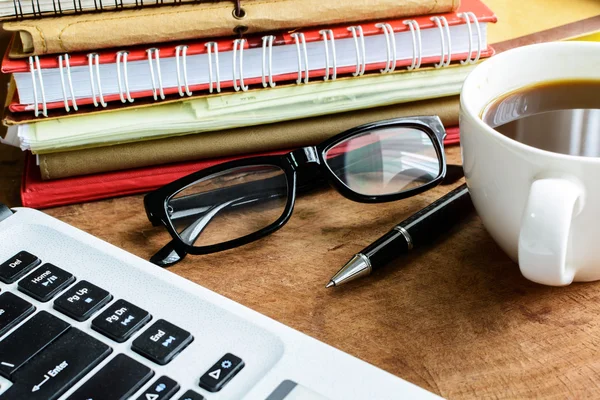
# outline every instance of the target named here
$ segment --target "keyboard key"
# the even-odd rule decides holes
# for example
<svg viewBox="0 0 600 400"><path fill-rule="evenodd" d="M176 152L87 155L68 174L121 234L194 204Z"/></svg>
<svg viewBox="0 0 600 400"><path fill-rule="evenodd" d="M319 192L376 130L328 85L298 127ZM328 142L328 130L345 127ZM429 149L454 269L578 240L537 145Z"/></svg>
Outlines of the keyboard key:
<svg viewBox="0 0 600 400"><path fill-rule="evenodd" d="M84 400L88 399L99 400L124 400L129 398L147 382L151 379L154 373L151 369L123 354L119 354L114 358L87 381L66 400Z"/></svg>
<svg viewBox="0 0 600 400"><path fill-rule="evenodd" d="M78 321L85 321L101 308L109 302L112 298L109 292L84 280L80 281L55 300L54 304L54 308L66 315Z"/></svg>
<svg viewBox="0 0 600 400"><path fill-rule="evenodd" d="M56 399L70 388L111 353L112 349L108 346L83 332L75 328L71 328L21 368L14 373L11 379L14 383L2 396L2 400L51 400Z"/></svg>
<svg viewBox="0 0 600 400"><path fill-rule="evenodd" d="M73 275L57 267L52 264L46 263L18 282L18 289L37 300L42 302L46 302L53 298L58 293L72 283L76 279Z"/></svg>
<svg viewBox="0 0 600 400"><path fill-rule="evenodd" d="M15 326L29 315L34 312L35 308L32 304L9 292L6 292L0 295L0 336L4 335L4 334Z"/></svg>
<svg viewBox="0 0 600 400"><path fill-rule="evenodd" d="M136 352L153 361L160 365L164 365L168 363L189 344L193 341L193 336L188 332L162 319L160 319L134 340L132 344L132 349Z"/></svg>
<svg viewBox="0 0 600 400"><path fill-rule="evenodd" d="M0 375L10 379L10 375L35 355L66 331L70 325L45 311L40 311L19 327L0 342Z"/></svg>
<svg viewBox="0 0 600 400"><path fill-rule="evenodd" d="M185 392L178 400L205 400L204 396L201 395L191 390L189 390Z"/></svg>
<svg viewBox="0 0 600 400"><path fill-rule="evenodd" d="M8 284L13 283L25 274L40 264L42 261L35 256L25 251L22 251L0 265L0 281Z"/></svg>
<svg viewBox="0 0 600 400"><path fill-rule="evenodd" d="M216 392L222 389L244 366L244 361L231 353L227 353L204 374L200 379L199 385L203 388L211 392Z"/></svg>
<svg viewBox="0 0 600 400"><path fill-rule="evenodd" d="M120 343L126 341L134 333L147 323L151 319L151 315L146 311L124 300L121 299L116 301L92 321L92 328L115 341Z"/></svg>
<svg viewBox="0 0 600 400"><path fill-rule="evenodd" d="M136 400L168 400L179 390L180 386L175 381L168 377L162 376L149 386Z"/></svg>

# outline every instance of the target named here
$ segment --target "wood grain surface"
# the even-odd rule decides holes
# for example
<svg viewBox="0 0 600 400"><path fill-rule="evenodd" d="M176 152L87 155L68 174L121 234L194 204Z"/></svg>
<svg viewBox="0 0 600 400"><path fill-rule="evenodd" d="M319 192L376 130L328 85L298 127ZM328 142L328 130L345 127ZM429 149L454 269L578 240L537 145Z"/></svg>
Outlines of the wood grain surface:
<svg viewBox="0 0 600 400"><path fill-rule="evenodd" d="M330 277L354 254L400 221L450 190L454 185L439 187L411 199L380 205L355 204L330 189L300 197L291 220L282 229L266 238L241 248L206 256L190 256L171 270L176 273L266 315L442 396L453 399L600 398L600 283L574 284L564 288L552 288L531 283L521 276L517 266L494 243L477 216L473 215L436 244L420 249L366 278L335 289L323 288ZM51 215L146 259L169 240L166 230L152 227L146 219L140 195L46 210ZM17 207L22 156L18 150L2 146L0 150L0 201ZM460 149L454 146L446 150L450 163L460 163Z"/></svg>
<svg viewBox="0 0 600 400"><path fill-rule="evenodd" d="M441 186L415 198L382 205L355 204L330 189L299 198L292 218L284 228L268 237L245 247L207 256L190 256L171 270L176 273L279 321L447 398L600 398L600 283L575 284L565 288L551 288L531 283L522 277L517 268L492 240L476 215L470 218L433 246L421 249L365 279L334 289L323 288L327 281L347 259L403 219L451 189L447 186ZM169 240L166 230L150 227L143 210L141 195L46 210L51 215L146 259ZM0 151L0 200L16 206L19 168L18 152ZM459 148L454 147L447 150L449 162L460 162Z"/></svg>

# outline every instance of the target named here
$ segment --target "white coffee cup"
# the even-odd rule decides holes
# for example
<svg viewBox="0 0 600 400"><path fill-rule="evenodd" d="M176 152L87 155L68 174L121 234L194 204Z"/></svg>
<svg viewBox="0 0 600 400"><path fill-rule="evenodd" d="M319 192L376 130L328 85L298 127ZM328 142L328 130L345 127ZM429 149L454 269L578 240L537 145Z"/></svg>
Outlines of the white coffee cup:
<svg viewBox="0 0 600 400"><path fill-rule="evenodd" d="M590 78L600 80L600 44L584 42L557 42L517 48L495 56L481 64L468 76L461 91L460 118L461 146L466 179L474 205L486 228L503 250L518 264L523 275L530 280L547 285L567 285L574 281L600 280L600 158L568 155L546 151L520 143L501 134L482 121L481 113L488 104L507 92L539 82L572 79Z"/></svg>

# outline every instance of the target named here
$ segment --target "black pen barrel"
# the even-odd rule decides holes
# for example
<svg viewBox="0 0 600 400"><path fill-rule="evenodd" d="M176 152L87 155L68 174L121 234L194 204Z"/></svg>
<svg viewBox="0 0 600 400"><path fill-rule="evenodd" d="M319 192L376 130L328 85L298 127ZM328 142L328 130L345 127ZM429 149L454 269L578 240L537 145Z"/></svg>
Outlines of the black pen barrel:
<svg viewBox="0 0 600 400"><path fill-rule="evenodd" d="M432 241L451 228L474 210L466 184L464 184L403 221L352 258L333 276L326 287L337 286L344 283L370 274L372 270L384 265L400 255L406 253L415 247Z"/></svg>
<svg viewBox="0 0 600 400"><path fill-rule="evenodd" d="M373 268L377 268L386 264L395 258L400 254L408 252L409 248L408 240L398 231L392 230L381 237L363 250L362 254L368 258Z"/></svg>
<svg viewBox="0 0 600 400"><path fill-rule="evenodd" d="M442 234L446 232L472 212L474 209L466 184L463 184L402 222L398 226L406 230L412 239L414 246L430 243Z"/></svg>

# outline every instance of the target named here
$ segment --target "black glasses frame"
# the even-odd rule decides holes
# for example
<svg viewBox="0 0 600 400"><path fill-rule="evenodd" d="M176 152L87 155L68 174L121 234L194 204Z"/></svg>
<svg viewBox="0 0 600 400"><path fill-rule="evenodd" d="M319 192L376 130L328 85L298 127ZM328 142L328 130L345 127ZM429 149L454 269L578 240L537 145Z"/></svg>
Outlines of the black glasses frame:
<svg viewBox="0 0 600 400"><path fill-rule="evenodd" d="M181 259L187 253L197 255L223 251L255 241L281 228L290 219L295 203L299 170L310 164L317 167L328 183L345 197L356 202L369 203L379 203L400 200L419 194L439 184L446 176L446 165L443 144L445 132L442 122L436 115L393 119L366 124L351 129L337 135L316 146L304 147L283 155L254 157L235 160L213 166L188 175L166 185L144 196L144 204L149 221L155 226L164 225L173 239L170 244ZM183 241L173 225L168 215L168 204L176 194L200 180L233 168L255 166L278 166L284 173L288 182L287 202L282 215L270 225L256 232L222 243L204 246L193 246ZM398 193L372 196L355 192L343 183L330 168L325 159L326 153L333 147L349 138L374 130L388 127L409 127L419 129L431 138L440 163L439 174L435 179L421 186Z"/></svg>

